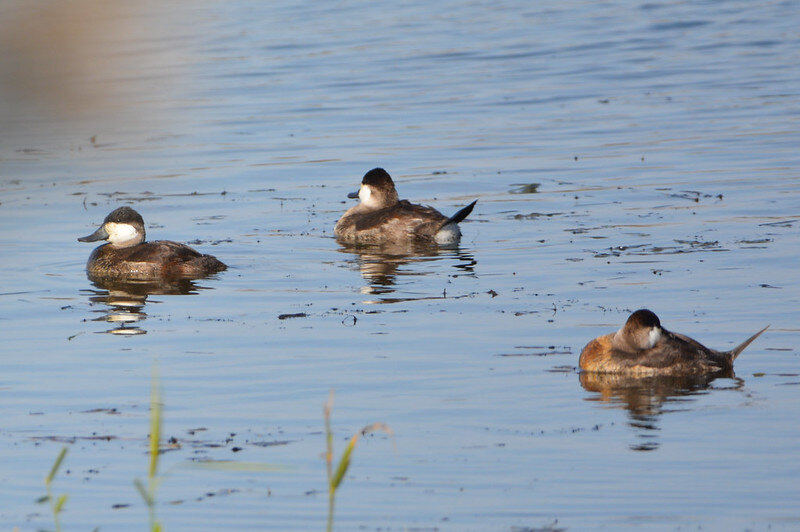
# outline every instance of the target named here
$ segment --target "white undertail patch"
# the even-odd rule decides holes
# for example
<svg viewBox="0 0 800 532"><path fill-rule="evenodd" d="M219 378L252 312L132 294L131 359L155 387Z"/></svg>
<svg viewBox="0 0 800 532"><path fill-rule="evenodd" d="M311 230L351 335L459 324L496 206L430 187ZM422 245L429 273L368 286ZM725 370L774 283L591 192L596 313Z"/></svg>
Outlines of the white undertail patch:
<svg viewBox="0 0 800 532"><path fill-rule="evenodd" d="M461 234L457 224L448 224L438 231L435 236L435 240L438 244L443 245L456 243L460 240Z"/></svg>

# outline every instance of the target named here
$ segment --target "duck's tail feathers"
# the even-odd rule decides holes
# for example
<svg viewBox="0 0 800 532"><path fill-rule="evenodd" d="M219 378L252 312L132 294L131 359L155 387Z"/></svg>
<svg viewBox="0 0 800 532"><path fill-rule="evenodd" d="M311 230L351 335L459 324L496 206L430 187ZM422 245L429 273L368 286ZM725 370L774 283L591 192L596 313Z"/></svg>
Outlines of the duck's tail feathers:
<svg viewBox="0 0 800 532"><path fill-rule="evenodd" d="M753 335L743 342L738 346L732 350L728 352L731 356L731 361L735 360L741 352L753 342L757 338L770 327L768 325Z"/></svg>
<svg viewBox="0 0 800 532"><path fill-rule="evenodd" d="M474 200L473 202L461 209L448 219L442 226L443 227L453 224L457 224L466 218L472 211L474 207L478 200Z"/></svg>

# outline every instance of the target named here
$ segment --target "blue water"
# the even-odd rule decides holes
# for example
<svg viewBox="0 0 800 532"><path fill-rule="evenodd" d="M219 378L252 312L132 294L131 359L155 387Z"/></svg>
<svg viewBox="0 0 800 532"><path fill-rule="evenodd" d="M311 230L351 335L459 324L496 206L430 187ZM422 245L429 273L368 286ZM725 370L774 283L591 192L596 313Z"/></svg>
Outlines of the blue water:
<svg viewBox="0 0 800 532"><path fill-rule="evenodd" d="M146 478L151 374L156 366L165 406L157 513L166 530L323 530L327 507L322 406L333 388L336 453L367 422L385 421L395 434L362 438L337 499L336 530L793 530L799 528L800 321L797 258L800 247L800 39L797 8L792 2L650 3L307 3L183 3L106 6L85 0L68 8L44 4L68 35L27 30L19 41L13 28L48 27L41 13L9 3L0 16L0 120L0 333L0 440L0 524L23 531L54 528L48 507L34 503L44 492L43 480L62 445L70 449L53 491L70 494L61 518L64 530L143 530L148 516L132 480ZM678 386L583 384L575 368L580 350L591 338L617 329L632 310L645 306L658 313L665 327L726 350L769 323L770 329L736 360L736 377ZM93 285L83 271L92 246L76 242L119 205L131 205L145 217L149 238L183 241L226 262L230 270L195 283L189 294L133 296ZM450 213L478 198L459 248L435 255L388 258L341 249L331 231L365 171L381 165L394 176L401 196ZM218 470L197 466L208 460L235 461L251 471ZM89 29L67 25L77 18L91 21ZM253 463L283 466L263 473Z"/></svg>

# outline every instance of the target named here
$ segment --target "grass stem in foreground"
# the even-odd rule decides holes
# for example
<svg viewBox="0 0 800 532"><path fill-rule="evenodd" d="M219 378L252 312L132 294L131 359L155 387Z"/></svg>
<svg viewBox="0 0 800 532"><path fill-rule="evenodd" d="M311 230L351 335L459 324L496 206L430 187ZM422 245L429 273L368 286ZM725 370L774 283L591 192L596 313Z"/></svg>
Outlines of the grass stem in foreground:
<svg viewBox="0 0 800 532"><path fill-rule="evenodd" d="M336 491L343 481L351 462L351 456L360 437L373 432L380 431L385 432L390 436L394 435L389 426L383 423L373 423L364 427L350 438L334 473L333 466L333 433L330 420L333 406L334 393L332 389L324 406L324 414L326 438L326 466L328 482L328 501L327 532L332 532L333 528L334 511Z"/></svg>
<svg viewBox="0 0 800 532"><path fill-rule="evenodd" d="M49 502L54 521L55 532L61 532L60 520L59 516L69 495L64 494L55 499L52 493L52 484L59 469L67 453L68 449L65 445L61 450L56 459L49 473L45 478L46 495L36 501L40 503Z"/></svg>
<svg viewBox="0 0 800 532"><path fill-rule="evenodd" d="M158 464L160 439L162 424L162 408L160 388L158 377L157 366L154 364L151 384L149 452L150 458L148 472L147 487L138 479L134 479L134 484L139 492L148 508L149 522L149 528L151 532L162 532L163 528L156 518L156 503L155 496L158 485L157 470Z"/></svg>

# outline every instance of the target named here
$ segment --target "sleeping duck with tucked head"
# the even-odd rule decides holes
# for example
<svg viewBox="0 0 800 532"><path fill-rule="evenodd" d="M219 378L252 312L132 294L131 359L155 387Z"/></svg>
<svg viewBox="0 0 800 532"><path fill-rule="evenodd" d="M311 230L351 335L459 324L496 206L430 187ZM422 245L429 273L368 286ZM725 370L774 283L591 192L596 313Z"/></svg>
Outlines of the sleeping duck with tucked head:
<svg viewBox="0 0 800 532"><path fill-rule="evenodd" d="M92 252L87 263L87 271L90 277L135 280L150 280L167 278L178 279L189 279L198 278L225 270L227 266L213 256L202 254L190 247L173 241L158 241L146 242L144 222L140 214L130 207L120 207L111 212L105 219L100 227L93 234L77 239L81 242L108 241Z"/></svg>
<svg viewBox="0 0 800 532"><path fill-rule="evenodd" d="M587 344L582 351L579 360L581 371L624 375L637 377L711 374L724 371L732 371L734 361L745 348L766 330L768 326L756 333L733 349L728 351L719 351L708 348L689 337L663 329L659 319L651 310L641 309L631 314L624 326L614 333L598 337Z"/></svg>
<svg viewBox="0 0 800 532"><path fill-rule="evenodd" d="M358 192L349 194L349 198L359 198L359 204L347 210L335 226L334 233L339 241L348 244L385 244L407 242L444 245L457 243L461 236L458 224L470 214L477 200L464 207L452 216L448 217L431 207L411 203L406 200L400 200L394 184L389 174L383 168L375 168L365 174Z"/></svg>

